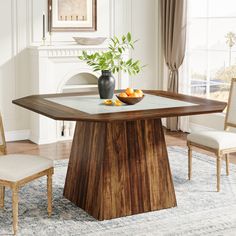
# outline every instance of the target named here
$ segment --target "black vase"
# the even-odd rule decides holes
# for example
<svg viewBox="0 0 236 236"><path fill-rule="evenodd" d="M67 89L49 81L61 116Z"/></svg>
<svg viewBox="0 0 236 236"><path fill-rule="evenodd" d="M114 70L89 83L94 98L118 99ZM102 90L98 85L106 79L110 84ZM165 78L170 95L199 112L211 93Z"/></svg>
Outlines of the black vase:
<svg viewBox="0 0 236 236"><path fill-rule="evenodd" d="M111 71L107 70L103 70L101 75L98 80L98 86L99 94L101 99L109 99L113 98L115 87L115 79L112 75Z"/></svg>

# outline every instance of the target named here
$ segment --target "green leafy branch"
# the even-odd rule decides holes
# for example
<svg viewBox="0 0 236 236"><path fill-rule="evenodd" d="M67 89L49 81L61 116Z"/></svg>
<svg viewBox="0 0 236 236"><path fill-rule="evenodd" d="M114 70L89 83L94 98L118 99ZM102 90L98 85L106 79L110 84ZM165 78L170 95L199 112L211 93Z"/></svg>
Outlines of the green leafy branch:
<svg viewBox="0 0 236 236"><path fill-rule="evenodd" d="M97 52L93 54L89 54L85 51L83 51L81 56L79 56L79 59L84 61L90 66L93 68L93 71L108 70L112 71L112 73L115 73L120 71L124 71L125 73L129 73L129 75L135 75L139 73L144 66L142 66L139 60L134 60L131 58L127 60L124 60L124 54L130 50L134 50L134 46L137 41L133 41L131 36L131 32L126 35L122 36L121 40L116 37L112 38L107 51L103 52Z"/></svg>

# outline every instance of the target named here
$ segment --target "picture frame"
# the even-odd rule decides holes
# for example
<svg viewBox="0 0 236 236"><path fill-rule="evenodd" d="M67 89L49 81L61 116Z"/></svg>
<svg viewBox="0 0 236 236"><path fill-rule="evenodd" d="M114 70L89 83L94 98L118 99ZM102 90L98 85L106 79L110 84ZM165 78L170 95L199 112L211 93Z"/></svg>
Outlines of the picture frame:
<svg viewBox="0 0 236 236"><path fill-rule="evenodd" d="M48 0L48 28L49 32L72 32L76 31L80 32L97 31L97 0Z"/></svg>

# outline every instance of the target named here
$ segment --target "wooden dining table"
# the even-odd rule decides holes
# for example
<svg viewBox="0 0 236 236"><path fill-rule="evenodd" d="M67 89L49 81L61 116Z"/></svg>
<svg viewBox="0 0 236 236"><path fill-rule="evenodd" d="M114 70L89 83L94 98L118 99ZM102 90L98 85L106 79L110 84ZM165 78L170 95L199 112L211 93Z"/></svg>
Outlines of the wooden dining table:
<svg viewBox="0 0 236 236"><path fill-rule="evenodd" d="M96 93L88 92L60 94L34 95L14 100L13 103L27 109L56 120L76 121L76 125L64 188L64 197L66 198L98 220L104 220L141 213L175 207L177 203L163 130L161 118L223 112L227 103L190 96L155 90L146 90L144 99L136 105L106 106Z"/></svg>

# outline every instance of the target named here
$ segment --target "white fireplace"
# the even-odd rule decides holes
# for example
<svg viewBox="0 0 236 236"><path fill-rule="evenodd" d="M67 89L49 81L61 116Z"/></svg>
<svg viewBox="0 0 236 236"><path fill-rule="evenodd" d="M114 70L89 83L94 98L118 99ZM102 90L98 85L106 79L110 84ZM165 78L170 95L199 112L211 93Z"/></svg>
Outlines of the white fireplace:
<svg viewBox="0 0 236 236"><path fill-rule="evenodd" d="M30 64L31 88L32 94L41 94L60 93L80 91L90 91L97 90L97 79L100 75L99 73L95 73L83 62L78 59L78 57L84 49L90 53L97 51L107 50L106 45L96 46L82 46L75 44L69 45L39 46L30 46ZM60 121L56 121L34 113L32 113L30 126L31 130L30 140L38 144L45 144L67 139L72 139L75 125L75 122ZM129 86L129 78L127 74L119 74L115 76L117 78L116 83L116 88L124 88Z"/></svg>

